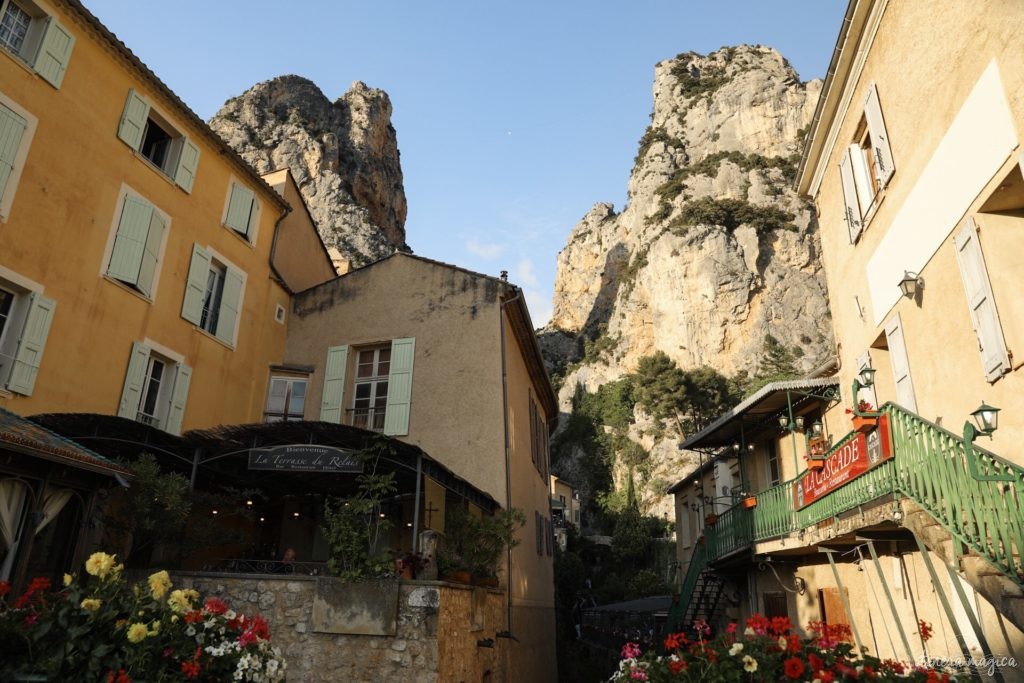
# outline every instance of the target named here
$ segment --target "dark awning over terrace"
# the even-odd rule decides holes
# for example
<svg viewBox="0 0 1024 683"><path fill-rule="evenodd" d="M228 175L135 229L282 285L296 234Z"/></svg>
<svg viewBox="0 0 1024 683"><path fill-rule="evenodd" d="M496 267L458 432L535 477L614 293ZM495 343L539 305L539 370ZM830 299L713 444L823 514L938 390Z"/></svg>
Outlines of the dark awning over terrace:
<svg viewBox="0 0 1024 683"><path fill-rule="evenodd" d="M95 452L42 426L9 411L0 408L0 447L71 466L117 477L130 474L127 469Z"/></svg>

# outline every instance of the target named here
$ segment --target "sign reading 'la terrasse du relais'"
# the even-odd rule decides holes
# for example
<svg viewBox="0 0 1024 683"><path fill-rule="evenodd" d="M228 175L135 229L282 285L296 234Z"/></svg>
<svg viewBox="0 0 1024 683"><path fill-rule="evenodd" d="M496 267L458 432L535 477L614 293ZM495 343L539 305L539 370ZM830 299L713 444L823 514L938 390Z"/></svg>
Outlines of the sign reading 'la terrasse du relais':
<svg viewBox="0 0 1024 683"><path fill-rule="evenodd" d="M796 509L805 507L892 457L892 449L887 415L883 415L878 418L877 428L866 434L860 433L853 439L831 454L825 461L821 469L808 471L806 475L792 484Z"/></svg>
<svg viewBox="0 0 1024 683"><path fill-rule="evenodd" d="M332 473L359 473L363 471L362 462L354 456L353 451L328 446L293 444L250 450L248 469L255 470L298 471Z"/></svg>

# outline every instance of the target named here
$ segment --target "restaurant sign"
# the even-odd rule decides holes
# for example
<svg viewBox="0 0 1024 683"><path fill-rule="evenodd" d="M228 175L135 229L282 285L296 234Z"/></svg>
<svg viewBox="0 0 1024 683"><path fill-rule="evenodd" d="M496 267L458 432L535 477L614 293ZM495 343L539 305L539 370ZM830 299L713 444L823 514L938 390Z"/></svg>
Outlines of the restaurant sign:
<svg viewBox="0 0 1024 683"><path fill-rule="evenodd" d="M861 433L828 456L822 468L817 470L810 470L793 484L794 501L797 509L805 507L892 457L892 449L887 415L880 415L876 428L866 434Z"/></svg>
<svg viewBox="0 0 1024 683"><path fill-rule="evenodd" d="M355 456L356 451L321 445L294 444L252 449L249 452L248 470L296 471L334 473L362 473L364 464Z"/></svg>

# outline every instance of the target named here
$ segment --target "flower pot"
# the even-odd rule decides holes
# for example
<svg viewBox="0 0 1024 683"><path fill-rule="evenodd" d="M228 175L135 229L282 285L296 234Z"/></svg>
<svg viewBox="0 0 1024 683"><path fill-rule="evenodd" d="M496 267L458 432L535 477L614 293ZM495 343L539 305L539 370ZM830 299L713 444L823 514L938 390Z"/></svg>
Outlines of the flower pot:
<svg viewBox="0 0 1024 683"><path fill-rule="evenodd" d="M825 463L825 459L816 458L812 458L807 460L807 468L811 471L815 471L823 469Z"/></svg>
<svg viewBox="0 0 1024 683"><path fill-rule="evenodd" d="M710 514L705 517L705 522L707 526L714 526L716 523L718 518L717 514Z"/></svg>
<svg viewBox="0 0 1024 683"><path fill-rule="evenodd" d="M877 425L877 417L868 417L854 416L852 419L853 427L854 431L865 434L875 429Z"/></svg>
<svg viewBox="0 0 1024 683"><path fill-rule="evenodd" d="M743 508L750 509L754 508L757 504L757 500L756 496L749 496L743 499L742 504Z"/></svg>
<svg viewBox="0 0 1024 683"><path fill-rule="evenodd" d="M472 584L472 575L470 572L462 570L456 570L450 572L441 578L443 580L455 583L468 584Z"/></svg>

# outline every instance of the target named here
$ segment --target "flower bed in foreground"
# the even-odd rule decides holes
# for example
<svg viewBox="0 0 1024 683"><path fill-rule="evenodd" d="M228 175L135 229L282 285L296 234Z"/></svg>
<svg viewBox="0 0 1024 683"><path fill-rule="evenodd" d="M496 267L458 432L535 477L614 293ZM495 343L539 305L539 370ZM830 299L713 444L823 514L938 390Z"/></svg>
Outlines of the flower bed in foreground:
<svg viewBox="0 0 1024 683"><path fill-rule="evenodd" d="M736 624L731 624L725 633L713 639L707 638L710 630L705 623L697 622L692 640L682 633L669 635L664 642L665 654L643 653L637 643L627 643L622 650L622 659L611 681L689 682L694 681L753 682L804 681L814 683L831 683L857 680L886 682L891 681L913 681L947 683L957 680L952 672L867 656L855 657L849 639L849 626L811 622L808 626L809 638L795 633L788 617L769 618L754 614L747 622L745 630L739 634ZM926 641L931 629L922 621L920 634Z"/></svg>
<svg viewBox="0 0 1024 683"><path fill-rule="evenodd" d="M6 582L0 582L0 626L0 680L17 680L16 675L39 674L52 681L127 683L140 678L149 683L179 681L249 681L268 683L283 681L286 665L276 648L271 647L268 624L259 616L248 617L235 612L223 601L210 597L204 602L195 590L174 590L166 571L155 572L145 583L130 585L121 578L122 565L105 553L94 553L85 564L87 580L65 575L62 588L52 591L49 579L34 579L24 594L12 600Z"/></svg>

